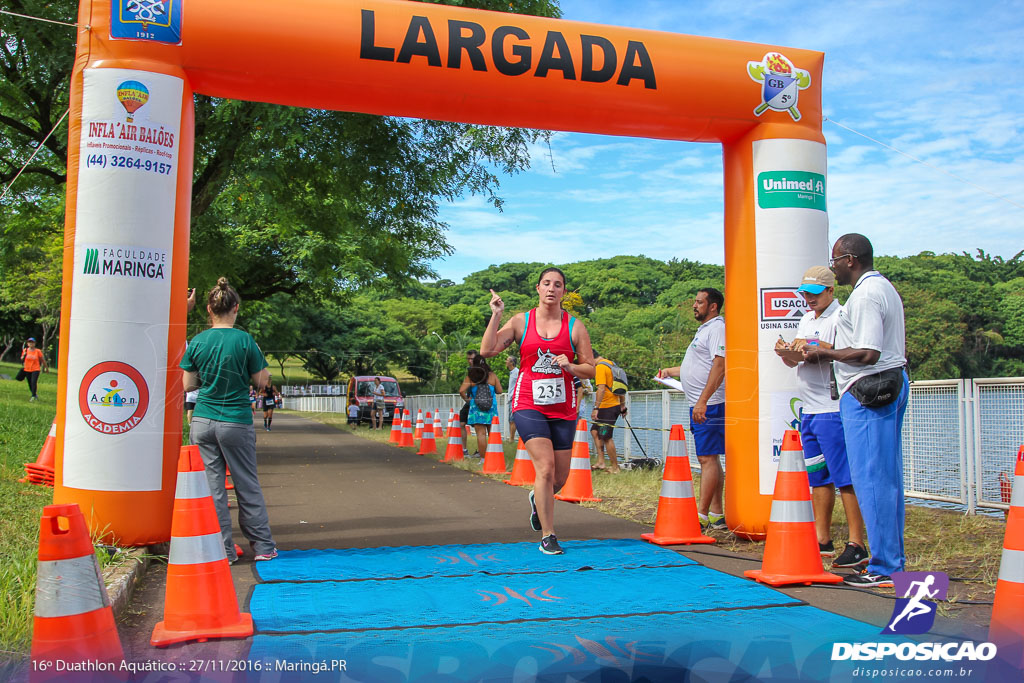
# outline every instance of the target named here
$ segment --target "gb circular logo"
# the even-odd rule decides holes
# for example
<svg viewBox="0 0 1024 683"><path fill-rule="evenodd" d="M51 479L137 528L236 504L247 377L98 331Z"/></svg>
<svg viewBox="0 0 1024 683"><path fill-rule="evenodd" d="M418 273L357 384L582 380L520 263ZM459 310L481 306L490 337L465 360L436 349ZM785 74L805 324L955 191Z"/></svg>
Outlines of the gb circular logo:
<svg viewBox="0 0 1024 683"><path fill-rule="evenodd" d="M121 434L130 431L142 421L148 409L149 393L147 384L139 371L124 362L107 361L96 364L85 375L80 386L79 399L81 413L87 424L95 430L105 434Z"/></svg>

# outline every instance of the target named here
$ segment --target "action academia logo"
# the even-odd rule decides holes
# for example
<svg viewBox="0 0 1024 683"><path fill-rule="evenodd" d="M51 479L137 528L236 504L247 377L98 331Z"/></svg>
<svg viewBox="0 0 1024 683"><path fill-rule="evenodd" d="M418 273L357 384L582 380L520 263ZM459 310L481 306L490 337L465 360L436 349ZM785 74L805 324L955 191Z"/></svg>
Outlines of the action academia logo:
<svg viewBox="0 0 1024 683"><path fill-rule="evenodd" d="M96 431L106 434L121 434L130 431L142 421L148 409L149 393L147 384L139 371L126 363L114 361L106 361L93 366L84 376L80 386L79 403L81 413L87 424Z"/></svg>
<svg viewBox="0 0 1024 683"><path fill-rule="evenodd" d="M794 121L800 120L801 115L797 107L799 90L809 88L811 81L809 71L796 68L790 60L780 53L766 53L760 62L750 61L747 65L748 74L753 80L762 84L762 103L754 109L755 115L760 116L768 109L776 111L788 111Z"/></svg>

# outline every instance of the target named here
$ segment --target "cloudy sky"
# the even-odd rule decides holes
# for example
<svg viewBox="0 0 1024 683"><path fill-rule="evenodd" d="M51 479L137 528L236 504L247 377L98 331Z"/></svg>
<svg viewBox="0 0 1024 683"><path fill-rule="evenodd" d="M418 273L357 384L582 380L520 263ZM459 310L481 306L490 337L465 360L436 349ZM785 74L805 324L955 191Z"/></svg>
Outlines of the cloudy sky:
<svg viewBox="0 0 1024 683"><path fill-rule="evenodd" d="M828 205L832 238L851 230L869 235L878 253L895 255L982 250L1008 258L1024 247L1024 58L1024 1L967 3L944 0L926 4L893 0L817 3L762 0L698 2L687 0L560 0L566 19L811 49L825 52L823 101L829 166ZM713 145L557 132L550 145L533 149L531 171L502 180L503 214L478 197L465 197L443 207L454 255L432 264L440 276L458 281L471 272L508 261L568 262L622 254L641 254L665 260L674 257L722 264L723 256L721 147ZM894 151L843 128L839 123L900 151Z"/></svg>

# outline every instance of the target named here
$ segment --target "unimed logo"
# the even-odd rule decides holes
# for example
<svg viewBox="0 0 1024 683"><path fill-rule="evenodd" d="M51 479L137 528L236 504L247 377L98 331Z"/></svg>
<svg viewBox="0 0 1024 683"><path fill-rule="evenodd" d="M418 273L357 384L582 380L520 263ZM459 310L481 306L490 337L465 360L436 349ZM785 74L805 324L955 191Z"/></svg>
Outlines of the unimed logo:
<svg viewBox="0 0 1024 683"><path fill-rule="evenodd" d="M95 248L87 248L83 272L85 274L99 274L99 250Z"/></svg>

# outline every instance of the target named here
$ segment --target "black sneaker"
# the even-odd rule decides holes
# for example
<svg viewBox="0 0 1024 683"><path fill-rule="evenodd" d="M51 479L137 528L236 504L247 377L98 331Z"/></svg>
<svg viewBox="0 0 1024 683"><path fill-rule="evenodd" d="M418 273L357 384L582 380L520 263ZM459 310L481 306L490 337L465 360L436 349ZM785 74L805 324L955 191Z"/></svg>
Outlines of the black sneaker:
<svg viewBox="0 0 1024 683"><path fill-rule="evenodd" d="M542 553L551 555L564 554L564 551L559 544L554 534L552 534L543 538L539 547Z"/></svg>
<svg viewBox="0 0 1024 683"><path fill-rule="evenodd" d="M826 543L819 543L819 551L821 556L826 557L833 557L835 554L835 549L833 541L830 540Z"/></svg>
<svg viewBox="0 0 1024 683"><path fill-rule="evenodd" d="M832 568L861 568L867 565L869 561L869 556L865 549L853 542L848 542L843 552L832 563Z"/></svg>
<svg viewBox="0 0 1024 683"><path fill-rule="evenodd" d="M538 532L542 530L542 528L535 502L535 493L532 489L529 493L529 500L531 507L530 525L533 530Z"/></svg>
<svg viewBox="0 0 1024 683"><path fill-rule="evenodd" d="M871 573L864 569L858 573L844 577L844 584L857 587L894 587L893 579L889 576L876 573Z"/></svg>

